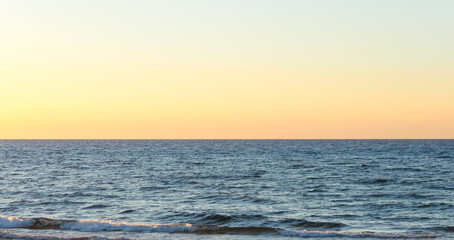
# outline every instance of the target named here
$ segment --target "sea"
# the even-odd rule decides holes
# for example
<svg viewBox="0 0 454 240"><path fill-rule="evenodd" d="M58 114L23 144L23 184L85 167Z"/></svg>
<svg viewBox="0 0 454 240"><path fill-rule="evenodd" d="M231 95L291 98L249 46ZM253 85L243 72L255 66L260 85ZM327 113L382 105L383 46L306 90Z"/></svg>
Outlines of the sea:
<svg viewBox="0 0 454 240"><path fill-rule="evenodd" d="M454 239L454 140L0 140L0 239L37 240L83 240L208 239L402 239Z"/></svg>

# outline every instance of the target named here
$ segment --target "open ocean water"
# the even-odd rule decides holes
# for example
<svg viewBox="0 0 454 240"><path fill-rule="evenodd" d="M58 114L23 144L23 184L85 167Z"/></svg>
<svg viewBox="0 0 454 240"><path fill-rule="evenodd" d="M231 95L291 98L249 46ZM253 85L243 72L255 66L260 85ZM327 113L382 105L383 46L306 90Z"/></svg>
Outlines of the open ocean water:
<svg viewBox="0 0 454 240"><path fill-rule="evenodd" d="M454 239L454 140L61 140L0 140L0 239L42 240L127 239L347 239L355 238L368 239L384 238L409 239L433 238L438 239Z"/></svg>

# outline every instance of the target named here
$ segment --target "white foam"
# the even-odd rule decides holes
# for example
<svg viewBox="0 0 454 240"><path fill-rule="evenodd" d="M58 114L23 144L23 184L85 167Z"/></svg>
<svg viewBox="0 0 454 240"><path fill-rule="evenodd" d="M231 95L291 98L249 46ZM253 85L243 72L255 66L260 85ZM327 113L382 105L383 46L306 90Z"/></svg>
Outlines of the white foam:
<svg viewBox="0 0 454 240"><path fill-rule="evenodd" d="M14 216L7 217L0 215L0 228L39 228L40 225L51 226L57 229L68 230L72 230L86 232L114 231L131 232L165 232L169 233L180 232L193 232L197 230L197 227L187 224L183 225L179 224L168 225L162 224L132 224L123 222L119 223L114 223L110 221L102 221L84 220L80 221L62 220L56 220L44 218L31 219L27 218L21 218Z"/></svg>
<svg viewBox="0 0 454 240"><path fill-rule="evenodd" d="M41 235L25 234L13 233L6 231L0 231L0 239L13 239L34 240L79 240L83 239L96 240L129 240L126 238L116 237L94 236L95 235L89 236L73 236L75 237L67 236L57 236Z"/></svg>
<svg viewBox="0 0 454 240"><path fill-rule="evenodd" d="M34 222L35 221L31 219L21 218L14 216L7 217L2 215L0 215L0 228L20 228L29 227L33 226Z"/></svg>
<svg viewBox="0 0 454 240"><path fill-rule="evenodd" d="M60 229L69 230L73 230L87 232L111 231L134 232L166 232L170 233L177 232L192 232L196 230L196 228L189 224L183 225L177 225L139 224L117 223L113 223L110 221L101 221L84 220L76 222L69 222L63 223L60 227Z"/></svg>
<svg viewBox="0 0 454 240"><path fill-rule="evenodd" d="M104 221L84 220L80 221L68 220L57 220L46 218L20 218L15 216L7 217L0 215L0 228L22 228L45 229L53 229L70 230L82 232L110 232L114 231L123 232L142 232L147 233L152 232L175 233L202 233L206 230L210 230L214 233L219 230L220 234L225 233L225 229L221 229L211 226L194 226L190 224L135 224L123 222L118 223L114 223L110 221ZM382 238L433 238L436 236L428 235L417 235L402 233L398 234L386 233L362 232L353 232L319 231L297 230L295 231L279 229L273 229L281 236L305 238ZM28 235L15 237L6 232L0 232L0 239L4 238L15 239L29 239ZM47 236L49 237L31 236L30 239L62 239L61 237ZM89 239L104 239L104 237L94 236L90 236Z"/></svg>

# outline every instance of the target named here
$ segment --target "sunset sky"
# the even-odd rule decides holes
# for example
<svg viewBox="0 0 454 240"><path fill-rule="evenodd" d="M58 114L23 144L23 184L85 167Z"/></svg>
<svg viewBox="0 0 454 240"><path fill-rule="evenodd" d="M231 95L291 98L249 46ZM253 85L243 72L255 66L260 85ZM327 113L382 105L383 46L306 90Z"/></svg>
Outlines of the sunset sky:
<svg viewBox="0 0 454 240"><path fill-rule="evenodd" d="M249 139L276 138L454 138L454 1L450 0L212 0L129 0L83 0L73 1L51 0L0 0L0 139L130 139L245 138Z"/></svg>

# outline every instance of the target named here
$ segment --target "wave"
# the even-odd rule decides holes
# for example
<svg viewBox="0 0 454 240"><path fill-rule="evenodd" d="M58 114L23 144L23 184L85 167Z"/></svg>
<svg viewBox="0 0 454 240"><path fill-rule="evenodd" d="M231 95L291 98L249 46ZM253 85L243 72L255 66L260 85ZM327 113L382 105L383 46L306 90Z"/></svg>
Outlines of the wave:
<svg viewBox="0 0 454 240"><path fill-rule="evenodd" d="M298 230L287 230L279 228L263 227L231 227L219 225L203 225L181 224L134 224L122 222L123 223L114 223L110 221L103 221L83 220L79 221L73 220L59 220L47 218L20 218L15 216L7 217L0 215L0 229L22 228L36 230L46 230L50 229L57 230L69 230L83 232L123 232L146 233L153 232L176 233L215 234L244 235L277 235L286 237L317 238L322 238L326 237L331 238L397 238L435 238L435 236L426 234L396 233L355 232L320 231ZM126 238L114 238L96 235L72 237L64 236L65 237L34 235L25 235L4 231L0 231L0 239L29 239L52 240L76 240L99 239L103 240L120 239Z"/></svg>
<svg viewBox="0 0 454 240"><path fill-rule="evenodd" d="M305 230L299 231L291 231L281 230L280 235L292 237L309 238L322 238L326 237L331 238L368 238L401 239L426 238L435 238L436 236L425 234L397 234L385 233L365 232L347 233L341 232L319 231L309 231Z"/></svg>
<svg viewBox="0 0 454 240"><path fill-rule="evenodd" d="M182 212L175 215L193 219L190 223L201 225L225 225L234 221L242 220L243 221L262 221L268 218L262 215L239 214L233 215L229 214L209 213L196 213Z"/></svg>
<svg viewBox="0 0 454 240"><path fill-rule="evenodd" d="M33 219L29 219L21 218L14 216L9 217L1 216L0 217L0 228L26 228L32 226L33 226L34 222Z"/></svg>
<svg viewBox="0 0 454 240"><path fill-rule="evenodd" d="M94 204L96 205L92 205L82 208L85 209L94 209L105 208L109 207L108 205L100 204Z"/></svg>
<svg viewBox="0 0 454 240"><path fill-rule="evenodd" d="M281 221L284 223L290 224L291 226L301 228L301 227L306 228L329 229L340 228L346 226L345 224L333 222L318 222L305 220L295 219L288 219L288 218Z"/></svg>
<svg viewBox="0 0 454 240"><path fill-rule="evenodd" d="M59 236L43 235L25 234L13 233L6 231L0 231L0 239L4 239L25 240L130 240L129 238L119 237L110 237L94 235L82 236Z"/></svg>
<svg viewBox="0 0 454 240"><path fill-rule="evenodd" d="M193 232L198 229L190 224L130 224L122 222L123 223L114 223L110 221L103 221L83 220L79 221L73 220L59 220L48 218L21 218L14 216L10 217L0 216L0 228L22 228L39 230L44 229L69 230L87 232L113 231L132 232Z"/></svg>
<svg viewBox="0 0 454 240"><path fill-rule="evenodd" d="M441 231L445 232L454 233L454 226L444 226L440 227L433 227L432 229L437 231Z"/></svg>

